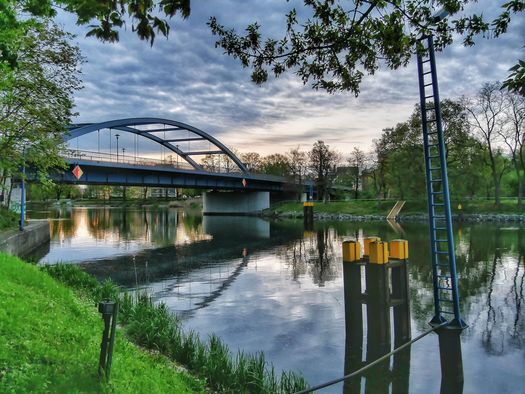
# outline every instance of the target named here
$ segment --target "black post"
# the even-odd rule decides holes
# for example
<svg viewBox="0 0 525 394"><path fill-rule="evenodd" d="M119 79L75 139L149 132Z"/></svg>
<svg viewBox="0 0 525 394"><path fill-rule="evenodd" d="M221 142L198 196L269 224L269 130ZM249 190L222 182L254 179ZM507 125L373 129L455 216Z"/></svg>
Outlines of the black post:
<svg viewBox="0 0 525 394"><path fill-rule="evenodd" d="M463 330L451 329L445 327L437 331L439 338L440 359L442 376L440 394L462 394L464 381L460 335Z"/></svg>
<svg viewBox="0 0 525 394"><path fill-rule="evenodd" d="M314 215L314 203L310 201L308 201L303 203L303 216L304 226L306 230L313 230Z"/></svg>
<svg viewBox="0 0 525 394"><path fill-rule="evenodd" d="M361 286L361 265L353 263L343 263L344 287L345 325L345 352L344 369L345 375L357 370L361 368L364 364L362 360L363 336L363 321L362 306L363 296ZM360 379L348 379L344 381L343 390L344 394L356 394L360 393Z"/></svg>
<svg viewBox="0 0 525 394"><path fill-rule="evenodd" d="M99 365L98 372L100 377L104 376L106 381L109 382L111 365L112 363L112 356L114 345L118 308L118 304L113 301L104 300L99 303L98 309L101 314L104 321L104 327L101 344L101 349L99 359Z"/></svg>

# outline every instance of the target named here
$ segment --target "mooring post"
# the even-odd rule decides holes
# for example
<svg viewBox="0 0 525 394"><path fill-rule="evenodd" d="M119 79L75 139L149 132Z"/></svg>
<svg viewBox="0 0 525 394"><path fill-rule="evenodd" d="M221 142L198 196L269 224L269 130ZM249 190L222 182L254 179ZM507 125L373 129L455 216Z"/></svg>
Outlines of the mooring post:
<svg viewBox="0 0 525 394"><path fill-rule="evenodd" d="M440 362L442 376L440 394L461 394L463 390L464 379L463 370L462 356L460 336L463 330L445 327L438 330L437 331L439 338Z"/></svg>
<svg viewBox="0 0 525 394"><path fill-rule="evenodd" d="M313 229L314 215L314 203L311 201L307 201L303 203L303 217L304 225L306 229Z"/></svg>

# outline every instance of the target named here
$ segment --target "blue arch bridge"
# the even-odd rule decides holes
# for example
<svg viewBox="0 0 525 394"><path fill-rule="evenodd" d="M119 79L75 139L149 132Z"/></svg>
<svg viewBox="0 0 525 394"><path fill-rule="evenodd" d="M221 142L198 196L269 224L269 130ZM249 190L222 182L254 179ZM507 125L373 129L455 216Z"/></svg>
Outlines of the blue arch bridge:
<svg viewBox="0 0 525 394"><path fill-rule="evenodd" d="M306 192L310 185L307 181L300 184L287 178L253 173L235 154L222 143L211 135L190 125L173 120L157 118L129 118L97 123L71 125L65 137L66 142L71 142L79 137L96 132L99 141L97 151L74 149L66 150L63 155L70 168L64 172L56 172L50 175L55 182L71 184L133 186L172 188L196 188L208 190L203 194L203 209L206 214L250 213L262 211L270 206L270 199L288 199L297 194ZM161 160L137 155L137 141L139 136L159 145L170 154ZM120 153L118 145L120 133L128 133L133 136L135 143L132 156L123 149ZM102 130L109 130L110 134L109 144L112 144L111 132L116 141L116 148L109 153L100 151L100 134ZM205 156L207 160L205 164L198 160L197 156ZM77 166L81 169L81 173L73 171Z"/></svg>

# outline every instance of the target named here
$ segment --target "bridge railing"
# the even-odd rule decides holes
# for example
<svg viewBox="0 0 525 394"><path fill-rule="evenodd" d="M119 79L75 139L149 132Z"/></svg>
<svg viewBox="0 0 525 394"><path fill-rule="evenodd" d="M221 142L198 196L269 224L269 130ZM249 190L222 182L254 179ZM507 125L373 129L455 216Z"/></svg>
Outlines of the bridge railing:
<svg viewBox="0 0 525 394"><path fill-rule="evenodd" d="M177 160L170 157L169 159L159 159L127 155L101 152L96 152L81 150L67 150L62 152L62 156L66 158L91 161L96 162L122 163L126 164L144 166L148 166L163 167L183 169L194 170L192 166L188 164L181 159Z"/></svg>

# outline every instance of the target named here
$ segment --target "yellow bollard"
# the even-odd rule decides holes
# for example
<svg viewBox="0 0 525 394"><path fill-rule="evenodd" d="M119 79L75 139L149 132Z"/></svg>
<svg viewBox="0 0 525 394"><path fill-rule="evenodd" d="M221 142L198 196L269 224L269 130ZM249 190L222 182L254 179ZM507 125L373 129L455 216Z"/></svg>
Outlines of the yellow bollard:
<svg viewBox="0 0 525 394"><path fill-rule="evenodd" d="M365 237L364 240L364 247L363 256L369 256L369 246L371 242L381 241L381 239L380 237L372 236L370 237Z"/></svg>
<svg viewBox="0 0 525 394"><path fill-rule="evenodd" d="M388 263L388 256L389 258L388 249L388 242L376 241L369 244L369 262L375 264L383 264Z"/></svg>
<svg viewBox="0 0 525 394"><path fill-rule="evenodd" d="M342 245L343 251L343 262L355 262L360 261L361 257L361 248L359 242L352 240L348 241L344 241Z"/></svg>
<svg viewBox="0 0 525 394"><path fill-rule="evenodd" d="M389 257L396 259L403 260L409 259L408 258L408 241L403 239L397 239L390 241L390 252Z"/></svg>

